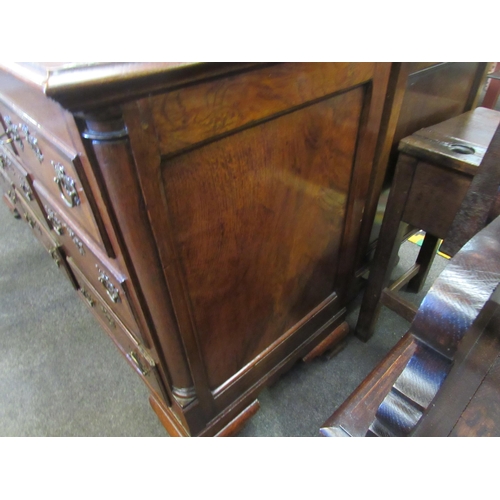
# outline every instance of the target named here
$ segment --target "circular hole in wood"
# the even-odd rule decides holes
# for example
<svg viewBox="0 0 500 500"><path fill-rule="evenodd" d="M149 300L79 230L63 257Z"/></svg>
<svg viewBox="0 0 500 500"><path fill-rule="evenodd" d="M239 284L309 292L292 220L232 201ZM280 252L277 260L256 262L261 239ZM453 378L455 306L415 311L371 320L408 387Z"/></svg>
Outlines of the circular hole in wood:
<svg viewBox="0 0 500 500"><path fill-rule="evenodd" d="M450 149L454 152L461 154L474 154L475 152L474 148L461 144L451 144Z"/></svg>

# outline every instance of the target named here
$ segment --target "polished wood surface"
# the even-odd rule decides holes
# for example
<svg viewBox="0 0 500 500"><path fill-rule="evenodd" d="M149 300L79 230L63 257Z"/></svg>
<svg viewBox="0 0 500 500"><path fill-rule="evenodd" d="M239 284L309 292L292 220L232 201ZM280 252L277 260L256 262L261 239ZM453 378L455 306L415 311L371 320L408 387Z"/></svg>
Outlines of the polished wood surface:
<svg viewBox="0 0 500 500"><path fill-rule="evenodd" d="M374 74L375 66L350 67L354 75L372 75L365 85L341 90L338 86L320 89L324 92L337 91L338 95L330 96L301 90L318 68L313 65L291 64L266 68L264 82L251 72L185 90L189 94L201 96L193 101L204 108L192 116L186 108L184 120L192 129L181 123L184 137L175 156L170 153L174 146L164 149L162 133L156 130L165 124L164 97L143 100L127 107L124 114L133 149L142 159L138 171L181 333L191 359L197 359L194 384L202 405L209 414L220 411L231 399L272 376L279 358L289 363L301 352L308 352L308 338L320 342L342 318L341 291L354 264L352 257L344 254L357 243L360 225L349 222L362 217L361 200L366 199L369 186L370 155L374 154L377 127L382 107L389 67L381 66ZM236 95L238 107L250 106L254 121L233 124L233 106ZM276 93L267 82L289 90L276 104L269 105ZM227 128L206 127L202 117L215 113L214 123L226 124ZM347 66L332 65L328 71L342 73ZM221 95L215 110L212 99L206 95ZM205 136L210 130L214 135L208 140ZM236 331L241 341L234 342Z"/></svg>
<svg viewBox="0 0 500 500"><path fill-rule="evenodd" d="M447 237L457 214L472 182L485 153L500 122L500 113L486 108L478 108L434 126L425 128L402 140L399 147L400 154L380 234L380 238L370 270L367 287L364 295L356 328L356 334L365 341L373 335L381 305L388 306L410 321L415 311L408 302L396 296L393 292L406 285L408 291L417 292L421 289L433 260L440 240ZM415 273L407 275L404 281L390 284L391 263L397 255L402 233L406 224L426 232L424 242L416 262ZM463 154L464 148L472 154ZM495 194L499 184L493 186ZM485 213L490 211L490 203Z"/></svg>
<svg viewBox="0 0 500 500"><path fill-rule="evenodd" d="M359 124L364 94L363 89L357 89L300 110L162 163L162 185L171 222L172 235L182 267L203 358L206 365L210 388L215 389L296 324L312 309L326 299L335 300L340 248L353 172ZM246 341L239 343L230 342L235 332L239 332Z"/></svg>
<svg viewBox="0 0 500 500"><path fill-rule="evenodd" d="M379 158L384 166L383 177L378 181L382 187L374 192L382 191L382 196L376 200L373 206L373 224L367 224L371 233L371 248L373 253L385 211L388 192L392 183L398 158L398 147L401 140L424 128L435 125L475 108L479 97L480 91L485 82L488 63L458 63L443 62L425 63L413 62L411 63L402 63L398 74L393 70L393 87L389 97L393 96L393 103L387 110L388 133L385 144L380 150ZM364 263L361 258L360 267Z"/></svg>
<svg viewBox="0 0 500 500"><path fill-rule="evenodd" d="M500 437L500 384L500 291L498 287L483 308L460 344L451 370L436 396L418 424L412 432L412 436L495 437Z"/></svg>
<svg viewBox="0 0 500 500"><path fill-rule="evenodd" d="M476 235L454 256L428 292L407 332L391 351L323 425L320 432L325 436L397 436L499 436L500 425L497 380L498 376L500 297L500 218L497 218Z"/></svg>
<svg viewBox="0 0 500 500"><path fill-rule="evenodd" d="M232 433L258 409L257 393L297 362L331 349L346 336L345 315L359 280L360 262L366 259L374 213L402 109L409 74L433 65L369 63L44 63L0 64L0 114L17 116L13 126L29 126L29 147L17 152L13 129L7 146L33 177L43 218L79 286L79 294L150 389L152 406L170 434L200 436ZM68 206L70 185L55 185L52 162L64 164L66 174L73 179L82 203ZM16 209L15 196L20 190L3 177L8 202ZM468 82L480 73L477 62L460 66ZM459 94L450 91L463 106L473 91L472 83ZM37 143L46 157L40 166L36 154ZM439 68L447 75L447 64Z"/></svg>

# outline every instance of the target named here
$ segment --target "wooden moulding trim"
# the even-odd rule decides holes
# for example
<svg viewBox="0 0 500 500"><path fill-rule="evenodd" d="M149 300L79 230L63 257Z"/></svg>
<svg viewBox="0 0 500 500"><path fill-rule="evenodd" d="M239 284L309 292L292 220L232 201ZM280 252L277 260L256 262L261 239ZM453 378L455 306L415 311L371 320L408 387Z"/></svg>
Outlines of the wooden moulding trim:
<svg viewBox="0 0 500 500"><path fill-rule="evenodd" d="M285 348L286 344L292 341L295 334L299 335L306 330L310 321L317 316L325 312L336 303L338 298L336 293L333 293L298 323L291 328L264 350L249 363L212 392L215 398L219 398L237 384L241 383L243 379L250 375L250 372L256 368L259 364L263 363L279 349ZM309 336L295 349L285 359L282 364L286 363L296 352L315 339L344 314L344 309L342 309L325 323L320 326L313 334ZM276 367L277 371L281 365Z"/></svg>
<svg viewBox="0 0 500 500"><path fill-rule="evenodd" d="M260 408L260 404L258 400L255 400L247 407L219 431L217 433L214 437L228 437L233 435L237 433L252 416L255 415Z"/></svg>
<svg viewBox="0 0 500 500"><path fill-rule="evenodd" d="M326 331L330 331L330 327L342 320L345 314L345 310L343 309L305 341L303 342L269 372L238 397L236 401L210 422L207 425L200 435L206 436L211 435L216 431L216 436L227 436L238 432L246 421L257 412L260 407L258 400L254 399L263 386L288 369L291 365L302 357L309 347L308 344L312 343ZM255 400L242 411L219 431L216 430L224 420L239 410L237 409L249 403L246 402Z"/></svg>
<svg viewBox="0 0 500 500"><path fill-rule="evenodd" d="M278 377L292 366L292 364L299 360L310 347L310 343L315 342L316 339L326 332L330 331L330 326L343 320L345 314L345 310L341 310L334 318L321 328L316 331L315 334L303 342L286 357L273 367L273 369L255 383L237 398L235 403L231 406L229 410L225 410L206 426L206 430L202 433L208 435L215 425L230 414L234 413L234 409L240 407L248 401L254 400L263 386L273 382Z"/></svg>
<svg viewBox="0 0 500 500"><path fill-rule="evenodd" d="M182 424L176 418L175 414L157 400L152 393L149 398L150 405L160 421L163 426L171 437L189 437L190 435L186 430Z"/></svg>
<svg viewBox="0 0 500 500"><path fill-rule="evenodd" d="M387 94L381 119L380 131L374 158L374 166L371 175L369 196L363 216L360 232L362 241L368 243L358 246L356 262L358 268L362 267L365 259L371 250L369 240L377 210L380 195L382 191L393 143L394 136L400 115L408 78L410 63L394 63L391 68L387 88ZM365 272L358 269L357 278Z"/></svg>
<svg viewBox="0 0 500 500"><path fill-rule="evenodd" d="M390 75L390 64L377 64L378 68L372 80L366 89L359 128L351 179L341 247L338 262L337 276L341 284L339 295L343 297L347 297L348 281L355 273L360 254L365 252L368 245L369 232L362 233L362 223L358 224L365 216L365 208L360 200L366 199L367 207L370 203L370 185L373 179L376 158L378 137L381 129L384 106ZM370 217L374 216L373 209L371 213L366 214ZM352 248L358 248L351 256ZM368 222L371 226L373 220Z"/></svg>
<svg viewBox="0 0 500 500"><path fill-rule="evenodd" d="M136 181L136 171L127 136L113 141L85 141L86 145L91 149L100 166L97 170L102 182L102 190L106 195L111 208L112 222L121 245L124 249L123 256L131 281L137 285L138 309L145 312L139 316L145 321L138 323L145 327L146 332L153 331L156 335L148 336L148 340L152 341L159 355L170 360L167 366L176 368L177 378L170 373L171 383L177 387L191 388L192 382L182 346L169 310L164 301L165 293L165 284L159 276L161 267L158 261L153 238L146 213L135 208L143 205L142 194ZM107 120L99 121L86 120L87 129L92 133L105 133L123 130L124 125L120 115L114 116L111 112ZM152 319L149 307L150 302L161 314ZM170 330L169 340L159 338L158 332ZM121 168L120 179L111 170L115 168ZM116 158L120 158L122 164L116 165ZM142 246L138 245L137 239L141 239ZM157 273L152 274L151 269L156 269ZM125 214L118 218L117 213ZM173 356L174 351L179 355Z"/></svg>
<svg viewBox="0 0 500 500"><path fill-rule="evenodd" d="M67 144L62 142L57 136L47 132L43 125L36 121L14 102L12 100L9 96L2 94L0 89L0 95L2 95L2 105L12 112L16 114L18 118L24 121L28 125L32 125L35 129L36 136L40 136L54 148L57 153L65 157L69 161L73 161L78 156L78 152L74 149L71 149Z"/></svg>
<svg viewBox="0 0 500 500"><path fill-rule="evenodd" d="M348 335L350 330L349 326L347 322L343 322L343 323L334 329L329 335L307 354L303 358L303 362L307 363L310 362L317 357L323 354L325 351L330 350L339 345L341 341L345 339Z"/></svg>
<svg viewBox="0 0 500 500"><path fill-rule="evenodd" d="M53 149L55 153L62 156L67 162L72 164L77 174L83 190L84 196L89 204L91 209L90 217L96 228L95 238L99 244L103 246L109 256L114 258L115 254L105 227L99 212L94 191L91 187L87 174L83 166L80 154L76 149L70 149L65 143L61 142L57 136L47 132L46 128L39 124L8 98L5 98L2 102L3 106L7 107L7 111L13 112L16 116L16 121L21 120L27 124L31 124L35 129L36 136L43 139L47 143L46 147ZM32 165L25 163L24 159L20 160L27 166L29 171L34 171ZM51 157L47 155L45 162L50 164ZM83 225L81 221L78 225Z"/></svg>
<svg viewBox="0 0 500 500"><path fill-rule="evenodd" d="M365 435L375 416L376 411L413 354L417 345L413 336L408 331L385 357L360 384L357 388L322 426L321 435L338 435L331 430L340 429L340 434L346 433L351 436L360 437Z"/></svg>
<svg viewBox="0 0 500 500"><path fill-rule="evenodd" d="M186 85L222 74L242 71L265 63L221 63L199 62L121 62L119 63L63 63L59 65L42 63L0 63L0 67L5 69L23 81L35 87L71 111L82 111L141 98L152 93L159 92L182 85Z"/></svg>
<svg viewBox="0 0 500 500"><path fill-rule="evenodd" d="M375 63L358 64L355 71L349 72L349 63L327 63L289 63L278 65L272 73L266 68L256 70L251 74L239 75L229 75L216 86L200 85L182 90L183 96L181 101L178 92L172 92L150 98L161 154L165 158L178 155L249 128L266 122L336 96L368 83L373 78ZM302 68L313 68L308 70L312 90L305 94L293 76ZM266 87L261 81L281 86L280 99L271 99L265 96ZM216 98L221 92L220 87L225 88L224 97L224 106L213 108L206 104ZM244 89L254 87L263 91L256 93L255 99L250 102ZM226 121L226 107L238 109L239 114ZM169 110L172 116L165 121L165 110ZM314 82L324 79L322 86ZM190 122L185 123L185 116L190 117ZM181 114L182 119L173 117ZM208 112L210 119L206 117Z"/></svg>
<svg viewBox="0 0 500 500"><path fill-rule="evenodd" d="M123 115L129 132L129 136L135 167L135 173L144 203L148 207L147 216L148 222L147 227L154 244L154 252L159 272L161 268L161 282L162 291L158 295L168 301L172 322L179 347L191 381L189 387L194 386L198 402L204 414L211 418L216 414L212 395L208 386L205 368L196 337L193 330L192 317L186 297L186 287L176 266L164 266L162 262L177 261L175 247L171 240L170 221L162 209L163 190L159 189L160 184L152 181L155 179L160 157L157 153L155 134L148 134L144 133L142 120L145 119L149 126L153 126L149 121L149 108L147 99L140 102L123 106ZM160 220L161 234L158 234L158 226L151 222L155 220ZM173 296L182 298L176 306L172 299ZM176 356L174 356L168 365L175 366ZM139 161L141 168L136 167ZM169 354L165 350L165 358Z"/></svg>

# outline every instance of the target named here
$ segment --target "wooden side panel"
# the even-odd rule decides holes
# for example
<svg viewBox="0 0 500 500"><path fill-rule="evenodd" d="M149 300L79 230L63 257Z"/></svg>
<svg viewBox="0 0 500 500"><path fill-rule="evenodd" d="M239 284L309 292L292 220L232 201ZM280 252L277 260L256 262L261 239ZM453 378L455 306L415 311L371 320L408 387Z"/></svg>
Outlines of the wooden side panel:
<svg viewBox="0 0 500 500"><path fill-rule="evenodd" d="M365 88L358 87L344 93L243 131L162 163L162 181L179 263L182 267L200 346L206 364L210 387L216 388L277 339L334 291L339 249L341 244Z"/></svg>
<svg viewBox="0 0 500 500"><path fill-rule="evenodd" d="M472 180L471 176L436 166L426 162L420 162L416 168L411 190L408 196L402 218L405 222L441 238L445 237L455 214L458 210Z"/></svg>
<svg viewBox="0 0 500 500"><path fill-rule="evenodd" d="M292 64L280 64L233 76L201 85L182 89L157 96L151 98L151 106L162 154L169 154L205 140L213 138L278 113L285 112L291 108L367 82L373 77L375 63L354 64L350 63L296 63Z"/></svg>

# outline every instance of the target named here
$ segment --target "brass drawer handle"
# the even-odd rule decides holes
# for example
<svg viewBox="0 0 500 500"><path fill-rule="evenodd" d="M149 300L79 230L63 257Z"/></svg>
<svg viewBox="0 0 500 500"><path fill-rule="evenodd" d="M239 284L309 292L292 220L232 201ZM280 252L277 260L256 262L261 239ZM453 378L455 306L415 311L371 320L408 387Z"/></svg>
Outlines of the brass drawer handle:
<svg viewBox="0 0 500 500"><path fill-rule="evenodd" d="M71 228L67 227L69 235L77 248L79 252L82 256L85 255L85 249L82 241L77 237L75 233Z"/></svg>
<svg viewBox="0 0 500 500"><path fill-rule="evenodd" d="M50 249L49 252L57 267L59 268L61 265L61 257L56 247Z"/></svg>
<svg viewBox="0 0 500 500"><path fill-rule="evenodd" d="M0 140L0 145L4 145L13 142L14 139L9 137L8 136L8 132L4 132L4 133L0 135L0 139L7 136L8 138L5 140Z"/></svg>
<svg viewBox="0 0 500 500"><path fill-rule="evenodd" d="M22 181L20 184L21 187L28 201L33 201L33 193L29 185L28 185L26 181Z"/></svg>
<svg viewBox="0 0 500 500"><path fill-rule="evenodd" d="M27 213L24 213L24 218L28 224L32 229L34 229L36 225L36 220Z"/></svg>
<svg viewBox="0 0 500 500"><path fill-rule="evenodd" d="M114 329L116 328L116 324L112 317L102 304L100 304L100 308L103 314L108 322L109 326Z"/></svg>
<svg viewBox="0 0 500 500"><path fill-rule="evenodd" d="M16 204L17 200L17 198L16 193L14 189L11 189L7 191L7 194L9 198L13 204Z"/></svg>
<svg viewBox="0 0 500 500"><path fill-rule="evenodd" d="M4 171L8 169L11 169L12 171L12 164L10 159L4 154L0 154L0 166Z"/></svg>
<svg viewBox="0 0 500 500"><path fill-rule="evenodd" d="M127 354L127 358L134 364L143 376L147 376L149 373L149 367L148 369L144 368L144 367L141 362L138 358L136 352L132 351Z"/></svg>
<svg viewBox="0 0 500 500"><path fill-rule="evenodd" d="M6 167L10 162L6 155L2 154L0 154L0 166L4 171ZM4 133L3 135L5 135Z"/></svg>
<svg viewBox="0 0 500 500"><path fill-rule="evenodd" d="M28 127L24 124L20 124L21 130L23 131L26 140L37 157L40 163L43 161L44 157L38 145L38 141L37 140L30 132Z"/></svg>
<svg viewBox="0 0 500 500"><path fill-rule="evenodd" d="M72 207L76 206L80 204L80 199L77 193L75 185L75 181L69 176L65 173L64 166L59 163L52 162L51 162L55 170L56 175L54 178L54 182L57 184L63 200L68 207Z"/></svg>
<svg viewBox="0 0 500 500"><path fill-rule="evenodd" d="M80 287L80 291L83 296L90 307L94 307L96 302L95 301L89 292L82 286Z"/></svg>
<svg viewBox="0 0 500 500"><path fill-rule="evenodd" d="M24 150L24 145L18 131L18 127L11 122L10 116L4 116L4 121L7 126L6 133L6 134L10 136L9 140L8 140L3 143L10 143L14 141L18 142L20 147L23 152Z"/></svg>
<svg viewBox="0 0 500 500"><path fill-rule="evenodd" d="M99 273L98 281L102 284L111 300L115 303L117 303L120 301L119 292L117 288L112 284L108 276L96 265L96 267Z"/></svg>
<svg viewBox="0 0 500 500"><path fill-rule="evenodd" d="M45 204L45 208L47 215L47 219L50 224L51 228L59 235L63 235L64 233L64 225L56 216L53 210Z"/></svg>

